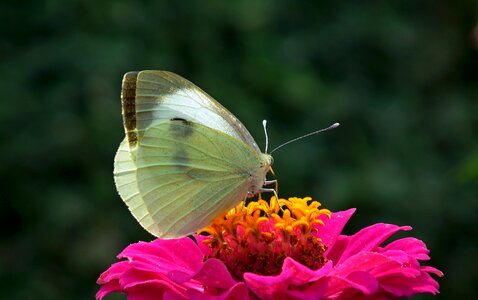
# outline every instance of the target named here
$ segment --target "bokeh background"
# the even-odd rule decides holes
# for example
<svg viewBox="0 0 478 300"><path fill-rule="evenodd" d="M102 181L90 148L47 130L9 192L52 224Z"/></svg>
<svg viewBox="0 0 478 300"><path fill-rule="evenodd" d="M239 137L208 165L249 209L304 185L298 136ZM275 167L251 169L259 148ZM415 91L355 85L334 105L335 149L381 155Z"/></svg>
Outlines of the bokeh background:
<svg viewBox="0 0 478 300"><path fill-rule="evenodd" d="M0 5L0 123L1 229L0 248L0 299L92 299L97 289L95 282L99 274L115 261L115 255L132 242L152 239L134 220L117 194L112 177L113 157L123 134L120 110L120 87L122 75L129 70L156 69L170 70L191 80L229 108L249 129L260 145L265 143L260 121L268 119L270 141L273 146L307 132L341 121L339 129L288 146L275 153L275 167L282 196L312 196L331 210L358 208L347 229L348 234L374 222L387 222L414 226L411 234L426 241L432 256L431 264L444 271L439 299L473 299L478 293L478 84L478 6L476 1L257 1L253 0L227 1L45 1L2 1ZM433 299L429 295L414 299ZM109 299L125 299L121 295Z"/></svg>

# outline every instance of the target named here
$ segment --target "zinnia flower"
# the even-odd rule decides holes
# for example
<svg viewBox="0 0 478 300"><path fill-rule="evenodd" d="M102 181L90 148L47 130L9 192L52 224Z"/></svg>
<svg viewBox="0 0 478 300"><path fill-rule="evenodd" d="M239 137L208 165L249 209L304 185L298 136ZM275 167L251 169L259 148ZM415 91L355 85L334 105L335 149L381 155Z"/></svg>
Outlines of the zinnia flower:
<svg viewBox="0 0 478 300"><path fill-rule="evenodd" d="M442 272L432 267L420 265L420 261L429 260L428 250L421 240L410 237L404 238L382 245L389 237L400 231L410 231L411 227L380 223L365 228L350 236L340 234L343 228L356 209L333 213L325 209L319 209L321 204L308 198L279 199L281 209L273 197L270 202L262 200L245 205L241 204L226 214L215 219L212 224L194 237L195 241L188 237L171 240L157 239L151 242L141 242L128 246L118 257L121 261L115 263L99 277L98 284L102 285L95 298L100 300L112 292L125 292L130 300L169 299L394 299L411 296L418 293L438 293L438 284L429 274L443 276Z"/></svg>

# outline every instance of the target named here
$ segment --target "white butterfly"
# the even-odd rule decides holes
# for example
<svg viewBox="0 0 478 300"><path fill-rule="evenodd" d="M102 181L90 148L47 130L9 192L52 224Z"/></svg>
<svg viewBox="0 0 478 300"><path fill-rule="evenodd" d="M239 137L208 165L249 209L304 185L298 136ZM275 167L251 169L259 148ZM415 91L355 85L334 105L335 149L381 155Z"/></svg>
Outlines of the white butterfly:
<svg viewBox="0 0 478 300"><path fill-rule="evenodd" d="M115 158L114 176L117 190L133 215L146 230L157 237L166 238L174 238L188 235L207 226L218 215L229 210L247 197L261 192L274 191L263 186L276 181L266 181L266 174L271 170L272 156L261 152L253 138L241 122L224 107L195 85L178 75L164 71L128 72L123 78L122 95L122 110L126 137L120 145Z"/></svg>

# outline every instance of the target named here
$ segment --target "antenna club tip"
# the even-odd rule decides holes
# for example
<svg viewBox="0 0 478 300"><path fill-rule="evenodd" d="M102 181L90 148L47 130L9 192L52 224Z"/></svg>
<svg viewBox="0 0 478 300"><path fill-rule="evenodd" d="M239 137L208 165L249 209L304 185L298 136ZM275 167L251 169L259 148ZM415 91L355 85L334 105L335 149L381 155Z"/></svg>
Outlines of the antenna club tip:
<svg viewBox="0 0 478 300"><path fill-rule="evenodd" d="M262 122L264 126L267 124L267 120L264 119Z"/></svg>
<svg viewBox="0 0 478 300"><path fill-rule="evenodd" d="M340 124L340 123L337 122L335 123L330 127L335 128L341 125Z"/></svg>

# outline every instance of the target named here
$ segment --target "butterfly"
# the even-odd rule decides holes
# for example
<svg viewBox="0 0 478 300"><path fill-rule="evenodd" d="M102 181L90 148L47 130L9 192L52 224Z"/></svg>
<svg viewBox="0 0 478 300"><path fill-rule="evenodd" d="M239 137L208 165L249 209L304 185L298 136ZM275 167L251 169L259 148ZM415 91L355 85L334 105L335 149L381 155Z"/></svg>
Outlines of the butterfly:
<svg viewBox="0 0 478 300"><path fill-rule="evenodd" d="M214 218L234 207L242 200L262 192L275 190L264 187L276 180L266 181L266 174L270 171L273 160L271 155L262 153L251 135L242 123L230 112L214 99L192 83L178 75L167 71L127 72L123 77L121 99L123 122L126 137L121 143L114 159L114 179L118 193L140 225L154 236L162 238L176 238L191 234L209 225Z"/></svg>

